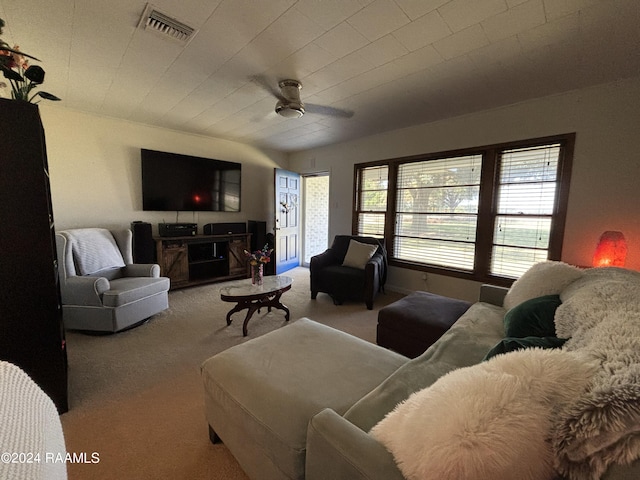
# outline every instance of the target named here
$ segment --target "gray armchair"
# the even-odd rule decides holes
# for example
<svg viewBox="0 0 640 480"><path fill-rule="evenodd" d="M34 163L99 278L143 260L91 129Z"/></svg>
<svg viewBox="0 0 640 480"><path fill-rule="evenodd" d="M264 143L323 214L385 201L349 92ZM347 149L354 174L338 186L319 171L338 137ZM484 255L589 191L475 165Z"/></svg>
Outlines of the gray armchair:
<svg viewBox="0 0 640 480"><path fill-rule="evenodd" d="M116 332L136 325L143 322L150 317L168 308L168 292L171 283L167 277L160 277L160 267L156 264L133 264L132 253L132 232L127 229L112 231L100 228L84 228L57 232L56 237L64 326L68 329L102 332Z"/></svg>

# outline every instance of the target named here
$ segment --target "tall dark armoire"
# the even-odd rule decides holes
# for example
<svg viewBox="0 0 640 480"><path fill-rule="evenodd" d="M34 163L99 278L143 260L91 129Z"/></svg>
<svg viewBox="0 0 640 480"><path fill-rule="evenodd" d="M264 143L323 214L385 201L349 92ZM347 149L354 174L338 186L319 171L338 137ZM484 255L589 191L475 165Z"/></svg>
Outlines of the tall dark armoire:
<svg viewBox="0 0 640 480"><path fill-rule="evenodd" d="M44 132L37 106L23 101L0 99L0 224L2 228L0 232L0 358L20 366L53 400L60 413L68 411L67 390L67 357L58 279L54 224Z"/></svg>

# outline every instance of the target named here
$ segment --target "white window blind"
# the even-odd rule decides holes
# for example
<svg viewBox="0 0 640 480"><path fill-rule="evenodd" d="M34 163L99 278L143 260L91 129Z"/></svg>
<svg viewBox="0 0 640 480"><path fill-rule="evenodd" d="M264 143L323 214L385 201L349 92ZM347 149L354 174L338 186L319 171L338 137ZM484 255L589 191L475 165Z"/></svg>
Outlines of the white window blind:
<svg viewBox="0 0 640 480"><path fill-rule="evenodd" d="M385 223L385 218L387 207L388 173L389 169L387 165L382 166L366 167L358 170L359 179L358 177L357 203L356 207L357 213L357 234L367 236L384 237Z"/></svg>
<svg viewBox="0 0 640 480"><path fill-rule="evenodd" d="M561 148L560 143L535 147L505 150L500 153L499 164L500 169L494 225L494 234L491 261L491 274L507 277L517 278L536 262L548 260L548 251L558 184L558 168Z"/></svg>
<svg viewBox="0 0 640 480"><path fill-rule="evenodd" d="M397 194L394 245L394 256L399 259L424 264L449 267L472 271L474 266L475 246L482 158L480 154L408 163L399 165L397 177Z"/></svg>

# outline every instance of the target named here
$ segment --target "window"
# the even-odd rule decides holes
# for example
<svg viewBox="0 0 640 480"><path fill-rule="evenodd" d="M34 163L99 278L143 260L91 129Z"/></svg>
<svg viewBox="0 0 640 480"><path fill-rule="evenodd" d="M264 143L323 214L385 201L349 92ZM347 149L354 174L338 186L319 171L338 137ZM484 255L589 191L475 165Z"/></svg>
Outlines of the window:
<svg viewBox="0 0 640 480"><path fill-rule="evenodd" d="M355 189L357 200L358 209L354 217L357 225L355 229L360 235L384 238L385 218L387 207L388 181L388 166L384 166L367 167L361 168L357 177L358 181Z"/></svg>
<svg viewBox="0 0 640 480"><path fill-rule="evenodd" d="M395 219L394 252L396 258L413 262L472 270L474 263L474 255L479 197L481 162L481 155L467 156L408 163L399 165L396 184L397 194Z"/></svg>
<svg viewBox="0 0 640 480"><path fill-rule="evenodd" d="M518 277L534 263L549 259L560 260L564 226L574 134L437 154L424 155L355 166L354 234L385 237L391 264L486 281L506 278L505 284Z"/></svg>
<svg viewBox="0 0 640 480"><path fill-rule="evenodd" d="M500 153L500 172L497 190L497 206L495 214L491 269L492 274L509 277L518 277L534 263L547 260L550 236L556 196L558 165L560 157L560 143L537 147L505 150Z"/></svg>

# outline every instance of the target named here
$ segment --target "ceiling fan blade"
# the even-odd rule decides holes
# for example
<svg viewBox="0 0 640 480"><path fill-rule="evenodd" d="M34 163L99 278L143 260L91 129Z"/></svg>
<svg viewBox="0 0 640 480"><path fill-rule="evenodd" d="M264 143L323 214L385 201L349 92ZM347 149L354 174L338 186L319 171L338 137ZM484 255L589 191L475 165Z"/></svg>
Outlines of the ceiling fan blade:
<svg viewBox="0 0 640 480"><path fill-rule="evenodd" d="M272 82L266 77L262 75L255 75L250 77L250 80L268 92L277 99L281 101L286 101L283 96L280 90L275 87L276 82Z"/></svg>
<svg viewBox="0 0 640 480"><path fill-rule="evenodd" d="M324 115L343 118L351 118L355 112L332 107L305 103L304 105L306 113L310 113Z"/></svg>

